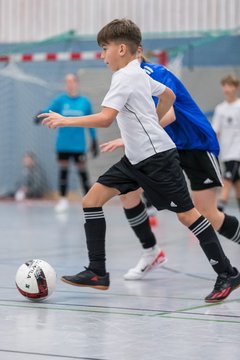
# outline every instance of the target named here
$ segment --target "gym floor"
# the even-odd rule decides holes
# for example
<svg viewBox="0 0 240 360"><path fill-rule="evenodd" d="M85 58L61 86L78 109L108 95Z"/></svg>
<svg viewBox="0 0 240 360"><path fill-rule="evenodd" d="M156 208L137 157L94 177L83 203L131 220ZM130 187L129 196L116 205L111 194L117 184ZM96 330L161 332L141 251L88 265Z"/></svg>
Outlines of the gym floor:
<svg viewBox="0 0 240 360"><path fill-rule="evenodd" d="M111 288L107 291L99 291L87 288L78 288L62 283L59 279L61 275L78 273L87 263L87 256L83 226L83 216L80 204L73 203L68 214L55 215L53 202L29 202L18 204L11 202L0 203L1 239L0 270L0 359L7 360L23 359L28 360L80 359L103 360L198 360L202 359L221 360L240 360L240 289L232 293L226 301L220 304L206 304L203 299L212 290L216 276L203 255L196 239L177 220L175 215L166 211L158 212L158 226L154 228L159 243L167 254L168 262L162 267L148 274L143 281L123 281L123 274L139 260L141 249L126 221L118 199L114 199L104 208L107 221L107 264L111 277ZM32 258L39 258L47 261L56 269L58 276L57 288L53 295L44 301L35 303L28 300L19 294L15 286L15 274L19 265ZM221 238L223 246L234 265L240 268L240 246ZM239 215L238 209L232 204L227 211L231 214Z"/></svg>

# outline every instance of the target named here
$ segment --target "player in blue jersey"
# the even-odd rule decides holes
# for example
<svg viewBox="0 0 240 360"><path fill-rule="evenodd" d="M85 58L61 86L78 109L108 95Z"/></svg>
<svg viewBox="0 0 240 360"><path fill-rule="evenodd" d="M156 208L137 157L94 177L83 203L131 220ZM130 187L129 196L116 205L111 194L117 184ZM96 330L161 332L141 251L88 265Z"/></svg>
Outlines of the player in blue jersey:
<svg viewBox="0 0 240 360"><path fill-rule="evenodd" d="M221 174L218 161L219 147L218 141L215 133L209 121L202 112L180 80L164 66L157 64L153 64L142 61L141 66L149 76L155 80L160 82L172 89L176 96L173 108L162 118L160 123L175 143L177 147L180 158L180 163L190 182L193 201L198 211L204 215L210 221L214 228L218 233L235 242L240 243L240 228L239 223L236 217L228 215L219 211L217 207L217 187L222 186ZM143 254L136 266L128 271L123 277L127 280L134 280L143 278L148 271L162 264L166 261L165 253L158 246L154 235L151 229L145 207L141 199L141 191L137 191L123 195L121 197L125 213L130 225L143 246ZM117 139L109 142L101 146L102 151L112 151L123 145L121 139ZM158 100L153 97L156 105Z"/></svg>
<svg viewBox="0 0 240 360"><path fill-rule="evenodd" d="M71 159L75 162L83 188L85 195L90 188L89 177L87 167L87 159L86 155L87 151L87 145L84 128L79 128L67 127L58 129L56 144L57 159L59 167L59 187L60 199L55 208L56 212L62 212L67 210L69 205L67 200L68 170L69 162ZM65 77L65 85L66 93L55 98L49 106L42 111L46 112L53 111L68 117L71 116L80 116L92 114L92 107L88 98L79 94L79 82L77 76L73 74L67 74ZM91 150L94 157L96 157L98 153L98 149L96 131L94 128L90 128L89 132L91 140Z"/></svg>

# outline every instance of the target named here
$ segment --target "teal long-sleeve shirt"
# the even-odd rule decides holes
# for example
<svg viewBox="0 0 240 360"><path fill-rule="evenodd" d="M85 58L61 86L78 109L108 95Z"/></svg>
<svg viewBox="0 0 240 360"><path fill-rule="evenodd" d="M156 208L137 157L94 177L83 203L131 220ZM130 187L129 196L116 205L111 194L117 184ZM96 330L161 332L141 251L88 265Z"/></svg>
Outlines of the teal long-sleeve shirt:
<svg viewBox="0 0 240 360"><path fill-rule="evenodd" d="M71 97L67 94L63 94L54 99L48 107L43 110L43 112L49 112L49 110L59 113L64 116L68 117L77 116L92 115L92 107L90 102L88 98L84 96ZM81 127L64 127L57 130L56 148L56 152L68 152L79 153L77 152L85 153L87 152L86 129ZM89 134L92 140L96 140L96 130L93 128L88 128Z"/></svg>

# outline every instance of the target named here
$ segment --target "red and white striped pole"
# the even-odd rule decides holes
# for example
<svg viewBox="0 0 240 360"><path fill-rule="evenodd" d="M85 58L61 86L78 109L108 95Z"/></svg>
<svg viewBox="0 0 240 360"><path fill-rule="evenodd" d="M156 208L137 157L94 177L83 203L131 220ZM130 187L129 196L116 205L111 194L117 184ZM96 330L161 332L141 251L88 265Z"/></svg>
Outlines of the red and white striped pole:
<svg viewBox="0 0 240 360"><path fill-rule="evenodd" d="M92 60L96 60L101 58L101 52L84 51L82 52L61 52L39 53L19 53L7 55L0 55L0 62L39 62L48 61L46 62L55 61L71 61ZM147 52L148 56L155 57L157 58L159 63L165 66L168 64L168 53L165 51L161 51L155 50L157 51L153 51Z"/></svg>
<svg viewBox="0 0 240 360"><path fill-rule="evenodd" d="M85 52L62 52L40 53L28 53L22 54L19 53L7 55L0 55L0 62L30 62L53 61L70 61L91 60L95 60L100 58L101 56L101 52L83 51Z"/></svg>

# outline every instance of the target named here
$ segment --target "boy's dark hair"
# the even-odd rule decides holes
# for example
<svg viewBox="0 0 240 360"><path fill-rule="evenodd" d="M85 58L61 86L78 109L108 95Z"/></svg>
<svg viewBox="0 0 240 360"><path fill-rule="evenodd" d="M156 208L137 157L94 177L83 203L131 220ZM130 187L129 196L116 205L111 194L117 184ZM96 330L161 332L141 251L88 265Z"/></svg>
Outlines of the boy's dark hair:
<svg viewBox="0 0 240 360"><path fill-rule="evenodd" d="M232 85L236 87L238 87L240 83L239 79L232 75L228 75L221 80L221 85L226 85L224 84Z"/></svg>
<svg viewBox="0 0 240 360"><path fill-rule="evenodd" d="M103 27L99 32L97 36L97 41L100 46L107 44L112 41L119 43L125 43L129 48L132 54L136 53L138 48L141 43L141 32L139 28L135 23L128 19L122 18L124 19L116 19L112 21Z"/></svg>

